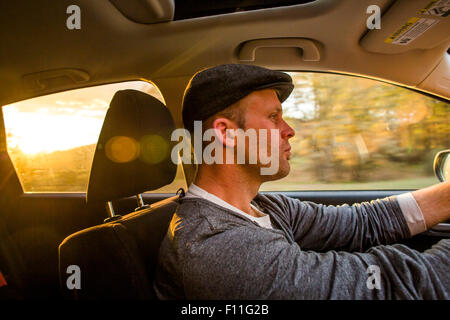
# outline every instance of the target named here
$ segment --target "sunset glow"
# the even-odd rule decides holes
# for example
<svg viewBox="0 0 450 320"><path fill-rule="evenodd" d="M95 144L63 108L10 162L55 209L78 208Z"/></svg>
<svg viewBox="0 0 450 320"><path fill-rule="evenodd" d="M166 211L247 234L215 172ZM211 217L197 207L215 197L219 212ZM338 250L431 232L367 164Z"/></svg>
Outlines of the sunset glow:
<svg viewBox="0 0 450 320"><path fill-rule="evenodd" d="M83 113L82 111L74 110L71 115L66 115L58 114L59 109L52 112L50 109L39 109L36 113L20 112L15 105L9 105L11 109L5 112L5 123L7 124L8 140L8 145L12 148L18 148L23 152L29 154L35 154L41 152L49 153L58 150L65 150L74 148L80 146L96 143L102 125L103 119L106 109L101 113L97 112L96 116L92 117Z"/></svg>
<svg viewBox="0 0 450 320"><path fill-rule="evenodd" d="M150 83L139 81L128 82L81 89L35 98L4 106L3 110L9 148L19 148L23 153L31 155L42 152L49 153L60 150L67 150L86 145L96 144L108 106L115 92L125 89L137 89L154 95L162 100L156 88Z"/></svg>

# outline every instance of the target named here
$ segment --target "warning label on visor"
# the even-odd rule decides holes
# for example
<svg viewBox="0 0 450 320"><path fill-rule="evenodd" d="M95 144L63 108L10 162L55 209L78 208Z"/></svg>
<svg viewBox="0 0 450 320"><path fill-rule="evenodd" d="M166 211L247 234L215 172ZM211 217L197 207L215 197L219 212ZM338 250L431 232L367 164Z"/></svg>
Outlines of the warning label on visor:
<svg viewBox="0 0 450 320"><path fill-rule="evenodd" d="M412 17L392 35L383 42L392 44L401 45L407 45L420 36L426 31L434 25L440 21L434 19L424 18Z"/></svg>

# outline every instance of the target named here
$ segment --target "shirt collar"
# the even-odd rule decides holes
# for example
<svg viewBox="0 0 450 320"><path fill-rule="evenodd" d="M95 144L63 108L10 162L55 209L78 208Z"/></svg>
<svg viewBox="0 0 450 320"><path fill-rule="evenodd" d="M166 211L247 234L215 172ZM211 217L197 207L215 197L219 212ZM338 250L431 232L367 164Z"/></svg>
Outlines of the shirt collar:
<svg viewBox="0 0 450 320"><path fill-rule="evenodd" d="M262 212L252 204L251 205L252 208L262 215L262 217L255 217L239 209L218 197L208 192L202 188L192 183L189 187L185 197L199 197L210 201L218 205L238 213L257 223L262 226L270 226L270 217L266 214Z"/></svg>

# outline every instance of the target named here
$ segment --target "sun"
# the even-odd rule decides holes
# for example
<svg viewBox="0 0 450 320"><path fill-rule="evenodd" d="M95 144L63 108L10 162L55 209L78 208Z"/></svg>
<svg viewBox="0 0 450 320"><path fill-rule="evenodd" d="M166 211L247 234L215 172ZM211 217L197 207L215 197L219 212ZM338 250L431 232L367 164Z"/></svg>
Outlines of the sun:
<svg viewBox="0 0 450 320"><path fill-rule="evenodd" d="M22 112L13 106L4 108L4 113L7 135L7 139L8 147L20 149L24 153L30 155L41 153L49 153L60 150L66 150L85 145L96 143L102 124L102 119L100 118L86 116L78 111L75 111L70 114L60 114L60 110L41 110L37 112Z"/></svg>
<svg viewBox="0 0 450 320"><path fill-rule="evenodd" d="M135 89L151 94L163 102L161 94L153 84L143 81L129 81L120 83L77 89L34 98L7 105L2 108L7 136L8 149L16 148L26 154L31 155L43 152L49 153L59 150L65 150L96 143L110 102L116 91L126 89Z"/></svg>

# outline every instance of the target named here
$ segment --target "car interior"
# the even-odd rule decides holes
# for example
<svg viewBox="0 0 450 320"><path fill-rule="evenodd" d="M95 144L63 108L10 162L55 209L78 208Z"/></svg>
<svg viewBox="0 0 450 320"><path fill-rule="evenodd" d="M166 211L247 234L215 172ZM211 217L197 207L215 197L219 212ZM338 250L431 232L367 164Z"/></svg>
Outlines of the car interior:
<svg viewBox="0 0 450 320"><path fill-rule="evenodd" d="M389 84L444 102L447 113L440 116L449 120L450 75L450 32L449 7L437 7L439 1L421 0L230 0L217 2L204 0L141 0L68 1L0 1L0 67L0 106L71 90L136 80L150 82L159 92L163 101L131 88L117 91L110 102L96 144L86 192L27 192L9 152L5 108L1 107L0 136L0 299L156 299L152 284L160 243L168 228L178 198L185 190L151 193L173 182L180 170L186 187L195 179L195 164L183 164L180 169L170 159L172 130L182 128L181 109L184 90L193 74L202 69L225 63L244 63L289 72L307 72L351 76ZM415 189L411 187L350 190L300 190L276 191L298 199L329 205L352 204L395 195ZM138 141L147 136L160 138L148 140L149 159L122 163L111 161L103 152L109 140L119 136L132 137ZM444 223L403 243L421 252L443 238L450 238L450 224ZM70 288L70 265L78 265L81 271L81 289ZM368 29L368 19L374 11L367 10L371 6L379 8L381 28ZM408 27L421 21L422 25L401 44L394 44ZM157 154L158 162L151 159Z"/></svg>

